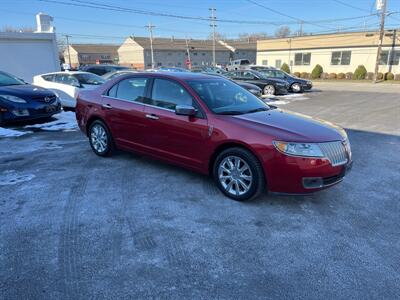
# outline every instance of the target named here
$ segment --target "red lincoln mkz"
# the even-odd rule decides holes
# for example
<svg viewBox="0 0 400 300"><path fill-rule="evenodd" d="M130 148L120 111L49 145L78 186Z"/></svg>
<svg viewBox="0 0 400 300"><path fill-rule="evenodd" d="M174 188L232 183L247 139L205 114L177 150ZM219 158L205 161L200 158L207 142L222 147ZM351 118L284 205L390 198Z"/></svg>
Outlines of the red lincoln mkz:
<svg viewBox="0 0 400 300"><path fill-rule="evenodd" d="M212 174L220 190L227 196L237 200L246 200L257 196L266 188L271 192L301 194L317 191L333 185L341 181L352 163L350 145L344 130L330 123L316 120L310 117L269 106L246 90L229 80L213 76L189 73L135 73L115 78L94 90L81 92L78 98L76 114L80 128L88 137L93 151L100 156L110 155L115 148L146 154L168 162L182 166L204 174Z"/></svg>

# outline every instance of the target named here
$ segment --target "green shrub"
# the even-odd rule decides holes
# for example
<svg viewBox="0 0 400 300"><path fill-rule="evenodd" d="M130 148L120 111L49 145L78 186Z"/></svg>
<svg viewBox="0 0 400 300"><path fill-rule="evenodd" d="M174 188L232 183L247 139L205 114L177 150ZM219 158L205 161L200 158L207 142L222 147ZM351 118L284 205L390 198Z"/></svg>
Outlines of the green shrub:
<svg viewBox="0 0 400 300"><path fill-rule="evenodd" d="M310 73L306 72L301 72L300 77L304 79L309 79L310 77Z"/></svg>
<svg viewBox="0 0 400 300"><path fill-rule="evenodd" d="M346 75L343 73L338 73L337 75L337 79L345 79Z"/></svg>
<svg viewBox="0 0 400 300"><path fill-rule="evenodd" d="M352 72L348 72L345 74L345 77L347 80L351 80L353 76L353 73Z"/></svg>
<svg viewBox="0 0 400 300"><path fill-rule="evenodd" d="M386 72L388 73L385 73L385 80L394 80L394 74L390 72Z"/></svg>
<svg viewBox="0 0 400 300"><path fill-rule="evenodd" d="M329 73L328 78L329 79L336 79L337 77L336 73Z"/></svg>
<svg viewBox="0 0 400 300"><path fill-rule="evenodd" d="M383 80L384 76L384 74L380 72L378 72L377 76L377 80Z"/></svg>
<svg viewBox="0 0 400 300"><path fill-rule="evenodd" d="M321 77L321 75L323 72L323 67L318 64L317 64L312 71L311 76L312 79L316 79Z"/></svg>
<svg viewBox="0 0 400 300"><path fill-rule="evenodd" d="M400 81L400 74L396 74L394 77L394 80L399 81Z"/></svg>
<svg viewBox="0 0 400 300"><path fill-rule="evenodd" d="M366 76L366 79L371 80L375 79L374 78L374 73L372 72L368 72Z"/></svg>
<svg viewBox="0 0 400 300"><path fill-rule="evenodd" d="M367 74L367 70L366 70L365 66L361 65L359 65L355 71L353 75L353 79L360 80L365 79Z"/></svg>
<svg viewBox="0 0 400 300"><path fill-rule="evenodd" d="M299 77L300 77L300 72L294 72L294 76Z"/></svg>
<svg viewBox="0 0 400 300"><path fill-rule="evenodd" d="M290 69L288 64L284 63L283 63L281 67L281 70L287 73L290 73Z"/></svg>

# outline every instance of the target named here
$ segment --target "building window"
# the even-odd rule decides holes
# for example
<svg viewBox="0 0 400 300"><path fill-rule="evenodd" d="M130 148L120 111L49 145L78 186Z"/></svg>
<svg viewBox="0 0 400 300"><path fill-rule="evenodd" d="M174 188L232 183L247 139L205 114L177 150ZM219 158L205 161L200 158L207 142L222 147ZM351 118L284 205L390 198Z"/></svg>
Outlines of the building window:
<svg viewBox="0 0 400 300"><path fill-rule="evenodd" d="M205 56L207 54L203 52L202 55L203 56Z"/></svg>
<svg viewBox="0 0 400 300"><path fill-rule="evenodd" d="M294 64L297 65L310 65L311 57L311 53L296 53L295 56L295 60Z"/></svg>
<svg viewBox="0 0 400 300"><path fill-rule="evenodd" d="M82 54L84 55L81 55L82 60L86 61L90 60L90 56L86 54Z"/></svg>
<svg viewBox="0 0 400 300"><path fill-rule="evenodd" d="M168 65L169 66L173 66L173 63L169 62Z"/></svg>
<svg viewBox="0 0 400 300"><path fill-rule="evenodd" d="M400 57L400 51L386 50L381 52L379 60L379 65L399 65Z"/></svg>
<svg viewBox="0 0 400 300"><path fill-rule="evenodd" d="M179 61L177 65L180 66L183 64L180 62Z"/></svg>
<svg viewBox="0 0 400 300"><path fill-rule="evenodd" d="M101 55L101 59L110 59L111 58L110 55Z"/></svg>
<svg viewBox="0 0 400 300"><path fill-rule="evenodd" d="M162 64L163 63L159 62L158 61L157 66L162 66Z"/></svg>
<svg viewBox="0 0 400 300"><path fill-rule="evenodd" d="M262 65L268 65L268 60L262 60Z"/></svg>
<svg viewBox="0 0 400 300"><path fill-rule="evenodd" d="M351 51L334 51L333 53L332 51L331 61L331 65L350 65L351 55Z"/></svg>
<svg viewBox="0 0 400 300"><path fill-rule="evenodd" d="M197 52L193 52L193 55L196 56L199 54Z"/></svg>
<svg viewBox="0 0 400 300"><path fill-rule="evenodd" d="M173 54L170 52L168 52L168 56L171 56Z"/></svg>
<svg viewBox="0 0 400 300"><path fill-rule="evenodd" d="M275 67L277 68L281 68L282 62L281 60L275 60Z"/></svg>

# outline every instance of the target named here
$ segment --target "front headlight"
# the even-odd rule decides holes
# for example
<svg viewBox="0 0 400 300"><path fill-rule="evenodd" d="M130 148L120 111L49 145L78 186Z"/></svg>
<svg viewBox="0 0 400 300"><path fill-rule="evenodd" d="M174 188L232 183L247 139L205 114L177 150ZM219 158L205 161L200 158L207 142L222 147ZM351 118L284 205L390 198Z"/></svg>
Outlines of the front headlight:
<svg viewBox="0 0 400 300"><path fill-rule="evenodd" d="M315 157L324 157L324 155L321 150L319 146L317 144L309 143L297 143L289 142L273 141L273 144L277 150L285 154L294 155L294 156Z"/></svg>
<svg viewBox="0 0 400 300"><path fill-rule="evenodd" d="M0 97L12 102L17 103L27 103L26 100L23 99L15 96L9 95L0 95Z"/></svg>

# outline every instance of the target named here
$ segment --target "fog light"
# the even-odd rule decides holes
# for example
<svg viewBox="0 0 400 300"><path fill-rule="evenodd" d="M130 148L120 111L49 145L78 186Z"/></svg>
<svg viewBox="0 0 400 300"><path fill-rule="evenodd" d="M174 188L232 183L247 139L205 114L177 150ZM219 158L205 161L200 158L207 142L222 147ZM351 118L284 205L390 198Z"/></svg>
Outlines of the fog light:
<svg viewBox="0 0 400 300"><path fill-rule="evenodd" d="M26 109L20 109L18 110L13 110L12 113L17 116L29 116L29 111Z"/></svg>
<svg viewBox="0 0 400 300"><path fill-rule="evenodd" d="M0 112L7 112L8 111L7 108L0 107Z"/></svg>
<svg viewBox="0 0 400 300"><path fill-rule="evenodd" d="M323 187L324 183L323 184L323 179L320 177L311 177L309 178L303 178L303 187L307 189L312 189L319 188Z"/></svg>

